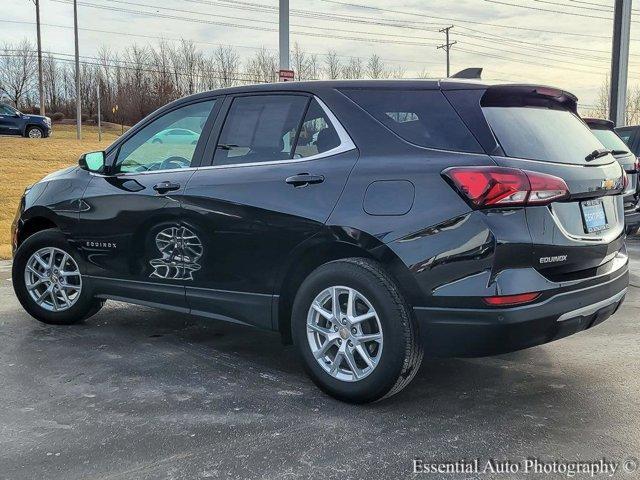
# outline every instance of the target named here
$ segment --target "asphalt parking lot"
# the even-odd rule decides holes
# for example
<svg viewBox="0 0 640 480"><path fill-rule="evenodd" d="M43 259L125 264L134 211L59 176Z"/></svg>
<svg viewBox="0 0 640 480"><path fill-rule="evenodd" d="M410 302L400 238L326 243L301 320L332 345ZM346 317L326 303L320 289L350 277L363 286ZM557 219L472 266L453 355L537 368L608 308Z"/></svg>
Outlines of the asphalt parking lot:
<svg viewBox="0 0 640 480"><path fill-rule="evenodd" d="M340 403L322 394L304 375L292 348L282 346L276 334L113 302L82 326L52 327L39 324L23 311L12 293L9 262L1 263L0 310L0 479L104 479L287 478L390 478L411 476L413 458L434 460L487 459L521 461L530 456L548 460L623 460L640 456L640 238L629 241L633 273L627 300L615 317L589 331L543 346L493 358L428 360L412 384L399 395L378 404L357 407ZM621 471L621 478L638 478Z"/></svg>

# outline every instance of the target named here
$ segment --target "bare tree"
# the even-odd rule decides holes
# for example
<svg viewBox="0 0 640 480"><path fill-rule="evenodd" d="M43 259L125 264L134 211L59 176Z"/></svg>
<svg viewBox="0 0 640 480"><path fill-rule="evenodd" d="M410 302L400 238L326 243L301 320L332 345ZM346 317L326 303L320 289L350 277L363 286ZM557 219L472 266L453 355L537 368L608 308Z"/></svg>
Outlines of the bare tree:
<svg viewBox="0 0 640 480"><path fill-rule="evenodd" d="M318 55L314 53L309 55L307 63L308 67L308 78L312 80L319 80L322 76L322 70L320 62Z"/></svg>
<svg viewBox="0 0 640 480"><path fill-rule="evenodd" d="M325 60L325 76L330 79L336 79L341 78L342 74L342 66L338 55L335 50L332 49L327 52Z"/></svg>
<svg viewBox="0 0 640 480"><path fill-rule="evenodd" d="M401 79L405 78L406 72L406 70L404 66L398 66L398 67L388 70L387 75L390 78L397 79Z"/></svg>
<svg viewBox="0 0 640 480"><path fill-rule="evenodd" d="M55 59L51 54L48 54L43 57L43 87L45 99L45 103L48 105L52 112L56 112L61 108L60 101L63 95L60 89L61 75L61 71Z"/></svg>
<svg viewBox="0 0 640 480"><path fill-rule="evenodd" d="M369 58L367 62L366 69L366 73L369 78L373 79L377 79L384 78L387 74L385 67L381 59L377 54L373 53Z"/></svg>
<svg viewBox="0 0 640 480"><path fill-rule="evenodd" d="M296 41L292 52L293 64L293 68L295 72L296 79L301 80L307 80L309 77L309 60L307 55Z"/></svg>
<svg viewBox="0 0 640 480"><path fill-rule="evenodd" d="M640 86L636 85L633 89L628 92L627 112L626 121L626 125L635 125L640 124Z"/></svg>
<svg viewBox="0 0 640 480"><path fill-rule="evenodd" d="M240 67L240 62L239 55L232 46L220 46L214 51L213 60L213 66L215 74L218 78L218 83L220 87L232 87L236 81Z"/></svg>
<svg viewBox="0 0 640 480"><path fill-rule="evenodd" d="M0 92L3 92L17 108L21 108L21 103L28 94L30 89L34 87L37 68L37 58L35 54L34 47L28 40L25 39L16 44L4 43L4 55L0 56Z"/></svg>
<svg viewBox="0 0 640 480"><path fill-rule="evenodd" d="M275 55L263 48L257 52L248 61L245 68L245 74L253 81L261 83L275 82L276 80L278 64Z"/></svg>
<svg viewBox="0 0 640 480"><path fill-rule="evenodd" d="M361 58L357 57L351 57L346 65L343 70L343 74L344 78L349 79L359 79L363 78L363 69L362 62Z"/></svg>
<svg viewBox="0 0 640 480"><path fill-rule="evenodd" d="M427 79L432 77L426 68L426 67L422 67L424 68L418 73L417 78L422 79Z"/></svg>

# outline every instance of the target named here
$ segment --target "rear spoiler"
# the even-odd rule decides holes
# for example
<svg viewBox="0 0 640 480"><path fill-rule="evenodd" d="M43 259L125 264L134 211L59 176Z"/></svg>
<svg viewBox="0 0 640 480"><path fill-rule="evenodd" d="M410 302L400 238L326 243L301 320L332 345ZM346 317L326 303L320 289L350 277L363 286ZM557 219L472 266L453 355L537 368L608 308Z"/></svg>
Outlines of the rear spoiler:
<svg viewBox="0 0 640 480"><path fill-rule="evenodd" d="M481 79L481 75L484 68L471 67L473 68L468 68L460 71L451 76L450 78L465 79Z"/></svg>
<svg viewBox="0 0 640 480"><path fill-rule="evenodd" d="M614 131L615 125L613 121L605 119L593 118L583 118L583 120L590 128L603 129Z"/></svg>
<svg viewBox="0 0 640 480"><path fill-rule="evenodd" d="M560 89L545 86L529 85L519 85L497 85L488 87L481 100L481 106L511 107L524 106L535 106L569 110L577 114L577 97L570 93Z"/></svg>

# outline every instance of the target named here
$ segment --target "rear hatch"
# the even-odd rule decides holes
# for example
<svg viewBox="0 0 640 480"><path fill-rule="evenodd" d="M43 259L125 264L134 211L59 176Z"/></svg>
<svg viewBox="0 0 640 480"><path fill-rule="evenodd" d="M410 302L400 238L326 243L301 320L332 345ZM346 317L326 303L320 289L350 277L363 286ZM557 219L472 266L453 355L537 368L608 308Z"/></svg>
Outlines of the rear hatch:
<svg viewBox="0 0 640 480"><path fill-rule="evenodd" d="M622 196L626 180L620 164L612 154L606 152L603 146L576 113L576 98L563 91L541 87L517 87L504 86L489 88L482 97L481 106L482 112L499 146L491 156L498 165L551 175L563 179L568 188L568 196L547 205L525 207L526 216L533 243L532 261L538 270L554 281L590 276L600 267L611 261L622 246L624 225L624 214Z"/></svg>

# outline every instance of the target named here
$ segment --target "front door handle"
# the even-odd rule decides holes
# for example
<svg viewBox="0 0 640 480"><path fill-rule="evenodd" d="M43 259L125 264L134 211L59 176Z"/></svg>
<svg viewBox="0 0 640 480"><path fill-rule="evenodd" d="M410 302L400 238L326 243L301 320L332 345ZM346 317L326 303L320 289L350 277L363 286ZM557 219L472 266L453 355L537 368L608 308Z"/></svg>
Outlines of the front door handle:
<svg viewBox="0 0 640 480"><path fill-rule="evenodd" d="M164 181L154 185L153 189L160 194L164 194L170 191L174 191L179 189L180 188L180 184L171 182L169 181Z"/></svg>
<svg viewBox="0 0 640 480"><path fill-rule="evenodd" d="M293 185L295 187L302 187L311 184L317 184L322 183L325 179L325 177L321 175L313 175L306 173L303 173L295 175L289 177L285 180L287 184Z"/></svg>

